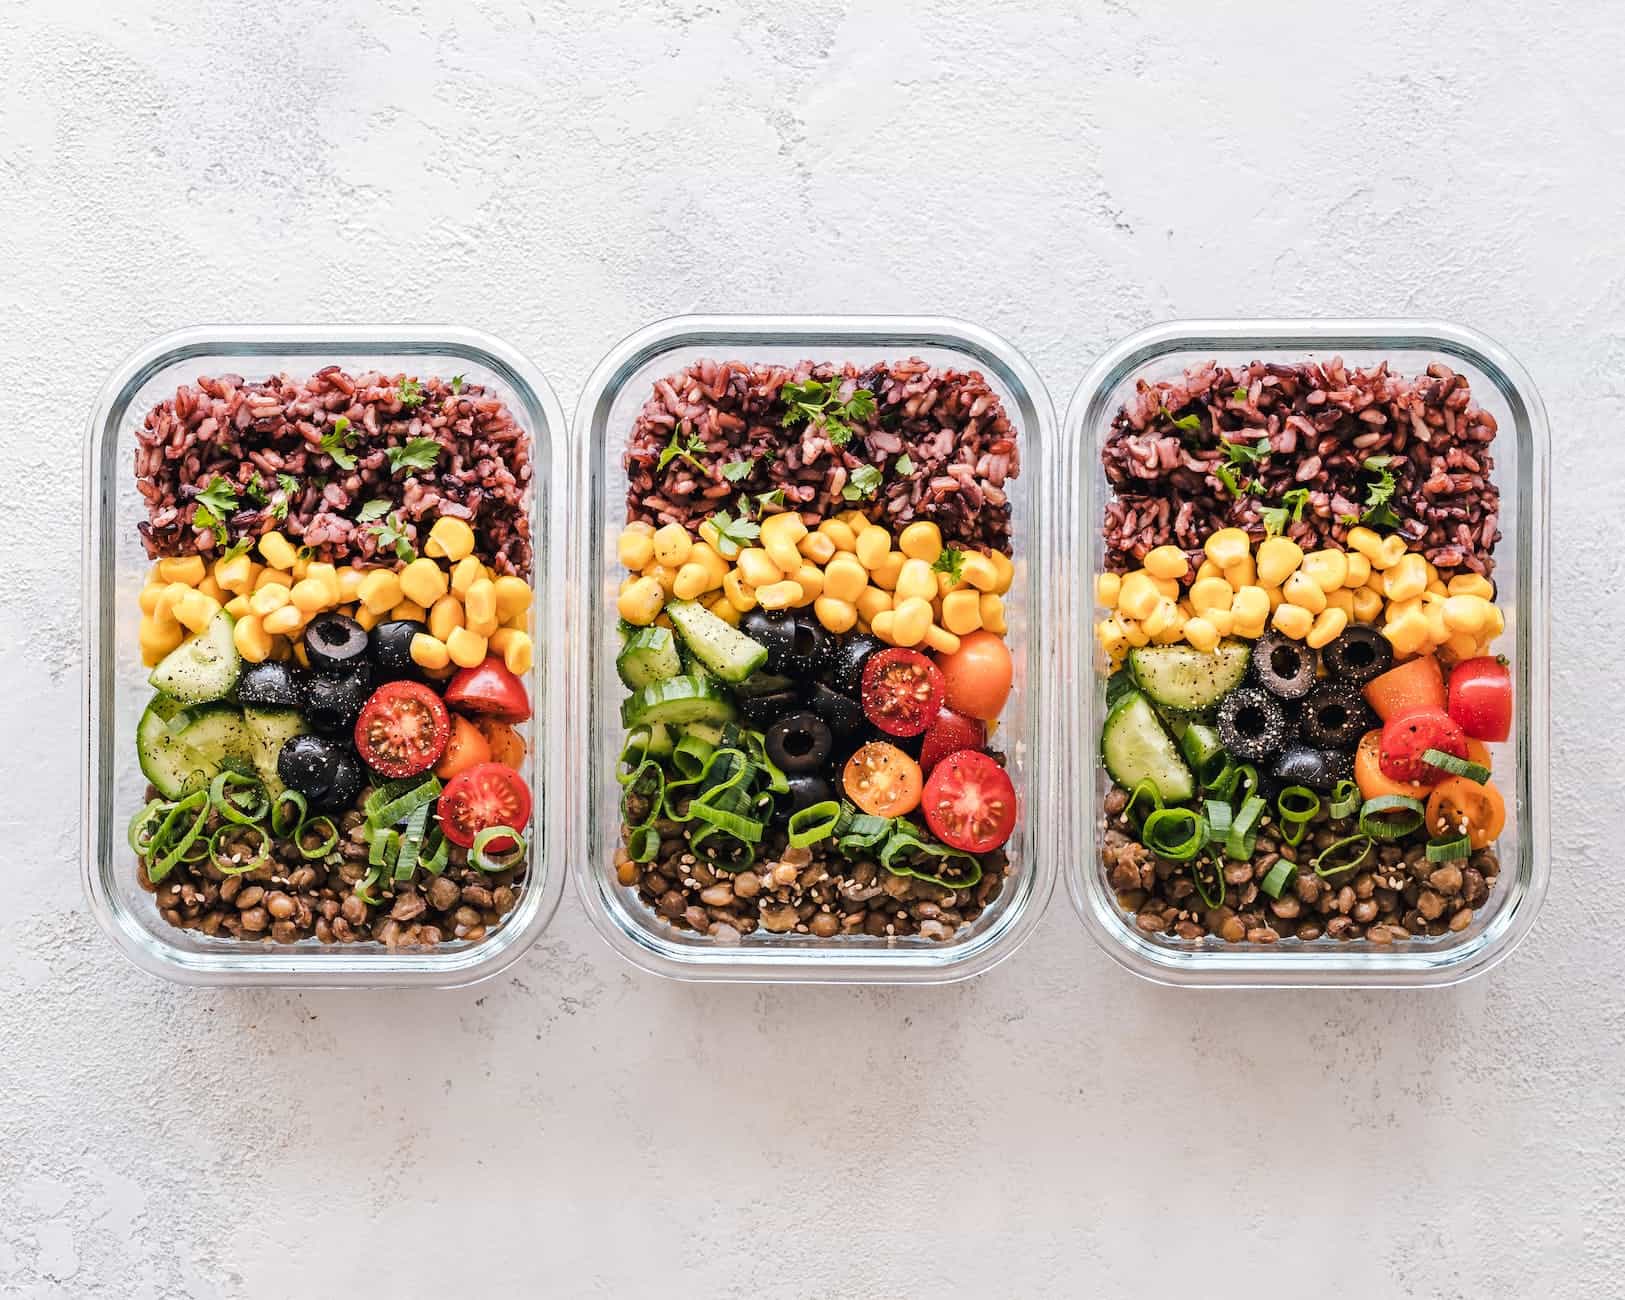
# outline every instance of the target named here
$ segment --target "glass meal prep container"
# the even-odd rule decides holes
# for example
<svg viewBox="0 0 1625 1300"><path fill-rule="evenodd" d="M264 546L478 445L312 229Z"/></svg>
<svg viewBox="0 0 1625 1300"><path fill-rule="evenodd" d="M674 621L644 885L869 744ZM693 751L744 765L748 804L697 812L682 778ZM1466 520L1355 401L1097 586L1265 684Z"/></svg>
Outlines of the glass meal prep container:
<svg viewBox="0 0 1625 1300"><path fill-rule="evenodd" d="M1003 339L958 320L900 317L688 316L658 322L629 337L606 356L587 383L575 418L577 493L588 515L571 582L574 624L571 713L585 732L578 753L586 798L572 802L571 852L580 896L595 926L615 950L642 969L675 978L805 982L947 982L982 972L1012 952L1035 926L1052 890L1056 800L1061 794L1055 743L1058 711L1053 702L1053 621L1041 616L1054 602L1051 521L1053 416L1048 394L1030 365ZM985 912L944 939L750 932L733 944L672 927L615 877L614 854L622 842L616 764L625 738L618 711L627 691L617 676L617 590L625 571L618 562L617 539L625 522L626 478L622 458L634 421L657 381L700 359L793 365L800 361L867 364L911 358L982 373L1003 401L1016 430L1022 469L1008 484L1015 579L1005 600L1015 684L997 730L1018 795L1017 826L1009 842L1010 876Z"/></svg>
<svg viewBox="0 0 1625 1300"><path fill-rule="evenodd" d="M1121 342L1095 364L1076 391L1064 420L1067 522L1074 530L1061 561L1072 606L1065 618L1062 679L1071 685L1072 752L1084 756L1065 805L1077 822L1067 840L1082 850L1064 863L1068 890L1091 935L1116 961L1139 976L1166 984L1227 987L1350 986L1424 987L1453 984L1481 973L1503 959L1531 928L1545 895L1549 871L1548 506L1548 427L1542 403L1528 375L1504 349L1473 330L1437 321L1381 320L1176 321L1146 329ZM1501 861L1500 879L1465 931L1398 941L1388 945L1288 938L1274 944L1226 943L1212 936L1189 941L1164 933L1145 934L1119 905L1100 862L1104 796L1112 786L1100 759L1107 660L1095 637L1094 576L1104 567L1103 508L1112 493L1100 457L1112 420L1138 381L1174 380L1189 366L1208 361L1229 365L1326 361L1339 355L1351 369L1388 361L1398 374L1415 375L1437 360L1468 377L1474 401L1496 418L1493 481L1499 486L1501 539L1495 550L1496 601L1507 625L1491 651L1509 658L1514 692L1513 728L1506 742L1493 748L1496 779L1508 801L1507 823L1494 848Z"/></svg>
<svg viewBox="0 0 1625 1300"><path fill-rule="evenodd" d="M204 326L167 335L140 349L110 376L90 420L85 453L86 538L84 543L86 742L82 868L86 897L100 925L137 967L170 980L192 985L375 986L460 986L494 975L519 957L547 926L561 896L563 820L552 805L564 759L563 653L549 634L563 625L562 545L572 518L564 487L567 434L558 402L543 377L511 347L477 331L452 327L364 326ZM497 394L533 440L533 472L528 503L532 524L534 661L526 683L533 702L524 772L533 793L530 864L513 908L481 942L448 941L431 948L391 948L380 942L322 944L313 937L289 944L225 938L170 926L137 881L135 857L126 843L126 826L145 801L146 780L136 760L135 727L152 692L137 641L138 597L150 564L135 527L147 514L134 477L135 431L153 406L200 376L234 372L253 380L285 371L301 379L328 364L446 378L459 374Z"/></svg>

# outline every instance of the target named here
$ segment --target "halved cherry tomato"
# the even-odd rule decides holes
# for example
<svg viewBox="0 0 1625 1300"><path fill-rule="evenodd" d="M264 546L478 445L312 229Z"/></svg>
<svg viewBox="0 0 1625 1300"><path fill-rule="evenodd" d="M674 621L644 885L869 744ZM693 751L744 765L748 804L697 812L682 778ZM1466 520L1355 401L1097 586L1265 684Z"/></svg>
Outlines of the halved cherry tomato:
<svg viewBox="0 0 1625 1300"><path fill-rule="evenodd" d="M435 766L435 774L444 782L473 767L492 760L491 748L485 736L475 724L460 715L453 715L451 721L451 734L442 757Z"/></svg>
<svg viewBox="0 0 1625 1300"><path fill-rule="evenodd" d="M897 817L911 812L919 805L923 779L919 765L899 748L886 742L872 741L863 745L850 757L843 770L842 783L846 797L864 812L878 817Z"/></svg>
<svg viewBox="0 0 1625 1300"><path fill-rule="evenodd" d="M1451 777L1437 785L1427 799L1425 827L1432 838L1453 838L1465 832L1473 849L1482 849L1492 844L1506 826L1506 808L1504 798L1492 783L1479 784L1463 777Z"/></svg>
<svg viewBox="0 0 1625 1300"><path fill-rule="evenodd" d="M365 702L352 732L355 746L362 760L375 771L391 779L414 776L434 766L446 748L451 729L449 715L440 697L430 687L418 682L402 680L384 684Z"/></svg>
<svg viewBox="0 0 1625 1300"><path fill-rule="evenodd" d="M452 678L445 692L446 703L468 712L485 714L506 722L523 722L531 716L530 702L523 682L505 666L501 658L491 655L480 665L459 670Z"/></svg>
<svg viewBox="0 0 1625 1300"><path fill-rule="evenodd" d="M523 831L530 817L532 803L530 790L518 772L501 763L489 762L474 767L454 778L439 797L436 814L447 840L464 848L471 847L478 832L495 826L506 826ZM504 836L486 846L490 852L499 853L515 847L511 837Z"/></svg>
<svg viewBox="0 0 1625 1300"><path fill-rule="evenodd" d="M1380 762L1382 729L1374 729L1364 734L1357 748L1354 761L1354 777L1363 799L1367 800L1385 795L1396 795L1423 800L1428 798L1430 787L1420 782L1392 780L1382 772Z"/></svg>
<svg viewBox="0 0 1625 1300"><path fill-rule="evenodd" d="M874 726L893 736L906 737L920 735L937 715L943 702L944 688L943 674L927 656L913 649L894 647L870 655L863 668L860 697L865 715Z"/></svg>
<svg viewBox="0 0 1625 1300"><path fill-rule="evenodd" d="M527 752L526 743L510 725L490 717L476 717L475 723L489 745L491 759L517 769L521 768Z"/></svg>
<svg viewBox="0 0 1625 1300"><path fill-rule="evenodd" d="M986 725L980 720L966 716L944 706L925 734L920 757L921 770L928 776L942 759L953 753L965 750L982 750L986 743Z"/></svg>
<svg viewBox="0 0 1625 1300"><path fill-rule="evenodd" d="M1466 756L1469 762L1476 763L1487 769L1492 767L1490 751L1485 743L1468 735L1466 742L1467 752Z"/></svg>
<svg viewBox="0 0 1625 1300"><path fill-rule="evenodd" d="M1426 750L1434 749L1464 759L1467 755L1466 739L1460 727L1441 709L1416 709L1389 719L1382 730L1380 765L1385 776L1397 781L1410 781L1433 785L1451 774L1423 760Z"/></svg>
<svg viewBox="0 0 1625 1300"><path fill-rule="evenodd" d="M960 639L959 649L951 654L938 655L938 664L944 677L946 701L951 708L970 717L990 722L998 718L1008 698L1012 684L1013 664L1009 650L1001 636L985 629L972 632Z"/></svg>
<svg viewBox="0 0 1625 1300"><path fill-rule="evenodd" d="M1451 670L1448 686L1448 713L1469 737L1497 743L1504 742L1510 733L1513 711L1513 692L1510 674L1506 665L1495 657L1480 657L1459 662Z"/></svg>
<svg viewBox="0 0 1625 1300"><path fill-rule="evenodd" d="M1379 717L1385 721L1406 712L1426 708L1443 710L1447 701L1442 672L1436 657L1425 654L1393 668L1366 683L1363 689L1365 697Z"/></svg>
<svg viewBox="0 0 1625 1300"><path fill-rule="evenodd" d="M926 784L922 809L931 832L946 845L971 853L986 853L1006 843L1014 829L1017 805L1013 785L1006 771L988 755L974 751L959 751L941 761Z"/></svg>

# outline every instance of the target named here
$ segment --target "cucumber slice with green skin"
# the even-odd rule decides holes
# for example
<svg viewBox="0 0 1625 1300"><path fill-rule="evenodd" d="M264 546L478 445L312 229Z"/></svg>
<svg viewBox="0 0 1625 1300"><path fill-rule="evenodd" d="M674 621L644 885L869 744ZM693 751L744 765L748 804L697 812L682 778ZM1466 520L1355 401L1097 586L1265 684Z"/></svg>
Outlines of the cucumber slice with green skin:
<svg viewBox="0 0 1625 1300"><path fill-rule="evenodd" d="M744 681L767 661L768 649L695 601L673 601L666 605L665 610L687 648L704 667L726 683L739 683Z"/></svg>
<svg viewBox="0 0 1625 1300"><path fill-rule="evenodd" d="M1180 751L1198 778L1204 785L1216 775L1226 759L1225 751L1216 729L1202 722L1186 721L1174 725L1173 729Z"/></svg>
<svg viewBox="0 0 1625 1300"><path fill-rule="evenodd" d="M1250 648L1243 640L1227 639L1210 652L1183 645L1140 646L1129 652L1129 666L1141 691L1158 705L1187 712L1198 712L1215 707L1221 699L1243 683L1250 659Z"/></svg>
<svg viewBox="0 0 1625 1300"><path fill-rule="evenodd" d="M736 712L734 704L725 689L712 679L693 675L685 675L653 683L640 689L622 704L622 724L628 728L656 723L672 725L700 722L720 723L732 720Z"/></svg>
<svg viewBox="0 0 1625 1300"><path fill-rule="evenodd" d="M671 755L675 747L676 739L671 729L663 723L648 724L649 736L645 753L652 757L663 758Z"/></svg>
<svg viewBox="0 0 1625 1300"><path fill-rule="evenodd" d="M1193 778L1176 745L1145 696L1136 691L1124 695L1110 712L1102 729L1102 757L1108 773L1117 784L1131 791L1142 781L1150 780L1165 804L1188 801L1195 793Z"/></svg>
<svg viewBox="0 0 1625 1300"><path fill-rule="evenodd" d="M138 724L136 735L139 764L144 776L165 799L178 799L188 792L196 774L201 774L204 767L203 760L180 741L168 724L178 717L182 719L181 726L185 725L185 706L162 694L155 696L144 711Z"/></svg>
<svg viewBox="0 0 1625 1300"><path fill-rule="evenodd" d="M714 723L702 722L692 722L683 726L682 731L685 736L692 736L715 747L719 747L723 744L724 731L722 726Z"/></svg>
<svg viewBox="0 0 1625 1300"><path fill-rule="evenodd" d="M683 669L675 638L669 629L661 627L637 628L625 641L616 661L617 671L623 683L633 689L680 675Z"/></svg>
<svg viewBox="0 0 1625 1300"><path fill-rule="evenodd" d="M138 758L142 772L164 798L177 799L205 787L222 769L229 767L246 775L255 774L253 737L238 711L229 705L211 704L187 707L161 694L149 704L137 726Z"/></svg>
<svg viewBox="0 0 1625 1300"><path fill-rule="evenodd" d="M294 736L308 733L310 729L298 711L293 709L267 709L244 707L243 719L253 739L254 745L253 763L255 771L270 796L275 797L285 787L278 774L278 758L283 744Z"/></svg>
<svg viewBox="0 0 1625 1300"><path fill-rule="evenodd" d="M201 632L185 641L162 660L149 676L150 685L181 703L201 703L227 698L235 688L244 664L234 644L234 618L222 609Z"/></svg>

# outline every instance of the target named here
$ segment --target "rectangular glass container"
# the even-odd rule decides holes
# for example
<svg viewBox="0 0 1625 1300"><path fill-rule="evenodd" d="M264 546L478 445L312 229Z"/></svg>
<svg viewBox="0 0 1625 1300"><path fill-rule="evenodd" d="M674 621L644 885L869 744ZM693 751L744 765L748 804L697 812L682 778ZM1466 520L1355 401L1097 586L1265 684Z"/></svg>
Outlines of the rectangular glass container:
<svg viewBox="0 0 1625 1300"><path fill-rule="evenodd" d="M556 399L544 378L510 347L477 331L436 326L204 326L164 336L141 348L111 375L91 416L85 451L85 769L83 789L82 874L87 900L100 925L137 967L179 983L199 985L368 986L460 986L488 977L515 961L549 923L562 891L564 822L553 805L563 759L563 655L548 633L562 625L562 545L574 517L565 491L567 431ZM133 476L135 433L150 408L202 374L237 373L253 379L285 371L301 377L334 362L347 368L464 376L499 395L534 440L532 492L535 663L527 683L535 706L526 775L533 792L532 862L518 902L497 930L479 943L449 942L427 950L392 949L377 943L324 945L313 938L289 945L216 938L168 925L138 881L125 826L144 802L145 781L135 758L135 727L150 693L137 642L138 598L149 563L135 526L147 513Z"/></svg>
<svg viewBox="0 0 1625 1300"><path fill-rule="evenodd" d="M1118 962L1137 975L1166 984L1233 987L1340 986L1424 987L1454 984L1483 972L1505 957L1528 932L1544 899L1549 871L1549 709L1548 426L1541 401L1527 373L1503 348L1475 331L1443 322L1408 320L1177 321L1143 330L1118 344L1094 365L1074 394L1063 424L1066 519L1073 530L1062 561L1070 608L1064 613L1063 678L1070 686L1069 725L1077 728L1068 751L1084 757L1064 803L1076 821L1066 842L1077 849L1063 867L1073 902L1095 940ZM1139 380L1171 380L1192 364L1327 360L1335 355L1354 368L1387 360L1398 374L1418 374L1436 360L1467 376L1474 400L1497 419L1494 480L1500 489L1502 541L1497 545L1494 578L1507 629L1494 648L1510 659L1516 703L1513 730L1506 744L1494 747L1497 779L1508 796L1508 823L1495 848L1503 865L1495 890L1466 930L1446 937L1405 940L1385 947L1357 942L1284 940L1274 945L1230 944L1211 938L1193 942L1138 930L1118 905L1099 862L1102 800L1111 785L1099 760L1099 733L1105 716L1103 656L1094 637L1093 577L1103 566L1102 512L1111 491L1100 462L1112 418Z"/></svg>
<svg viewBox="0 0 1625 1300"><path fill-rule="evenodd" d="M1060 783L1055 762L1054 620L1040 616L1055 600L1051 511L1057 476L1053 462L1053 412L1047 393L1032 368L1006 341L958 320L894 317L688 316L658 322L624 340L600 363L585 387L574 425L577 458L575 492L589 516L573 558L571 618L584 634L572 638L571 713L586 733L575 748L585 769L586 798L572 804L571 848L579 894L597 929L618 952L645 970L675 978L797 982L942 983L981 973L1012 952L1036 924L1051 892ZM700 358L793 364L801 360L867 363L911 357L984 373L1017 426L1022 473L1009 483L1016 578L1007 599L1008 640L1015 658L1015 687L998 730L1021 802L1018 825L1008 847L1013 873L993 905L947 940L752 933L730 946L668 925L614 878L613 855L621 841L615 766L624 741L618 710L624 691L616 672L617 537L625 522L623 452L634 420L657 380Z"/></svg>

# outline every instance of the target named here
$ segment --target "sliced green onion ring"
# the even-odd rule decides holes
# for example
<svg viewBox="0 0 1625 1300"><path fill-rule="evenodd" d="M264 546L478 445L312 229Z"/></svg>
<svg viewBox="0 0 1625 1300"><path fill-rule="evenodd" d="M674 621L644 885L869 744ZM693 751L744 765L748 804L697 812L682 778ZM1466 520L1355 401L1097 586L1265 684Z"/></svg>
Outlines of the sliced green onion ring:
<svg viewBox="0 0 1625 1300"><path fill-rule="evenodd" d="M1225 841L1225 855L1236 860L1244 860L1250 858L1256 845L1258 822L1267 807L1264 800L1257 795L1249 794L1236 813Z"/></svg>
<svg viewBox="0 0 1625 1300"><path fill-rule="evenodd" d="M162 798L154 798L131 819L127 834L127 840L130 848L137 856L144 857L148 856L157 837L158 828L162 825L172 805ZM152 834L143 834L150 824Z"/></svg>
<svg viewBox="0 0 1625 1300"><path fill-rule="evenodd" d="M181 861L193 861L187 855L199 838L207 822L209 811L206 792L200 790L174 804L151 841L151 853L159 854L157 861L148 861L148 879L153 883L160 883ZM185 816L192 813L196 814L176 841L172 839Z"/></svg>
<svg viewBox="0 0 1625 1300"><path fill-rule="evenodd" d="M387 827L375 827L372 833L369 848L368 862L370 866L382 867L393 861L399 852L400 834L397 830Z"/></svg>
<svg viewBox="0 0 1625 1300"><path fill-rule="evenodd" d="M1192 880L1198 895L1207 909L1211 911L1224 906L1227 894L1227 884L1221 862L1216 861L1192 862L1191 871ZM1210 894L1204 882L1202 873L1204 866L1211 869L1217 882L1217 896Z"/></svg>
<svg viewBox="0 0 1625 1300"><path fill-rule="evenodd" d="M338 847L340 837L339 832L332 819L323 815L303 821L294 838L294 842L302 858L309 861L321 859ZM306 843L306 833L325 826L326 834L317 846L313 847Z"/></svg>
<svg viewBox="0 0 1625 1300"><path fill-rule="evenodd" d="M760 843L765 833L765 826L763 822L727 807L722 807L697 799L690 806L691 816L698 821L752 845Z"/></svg>
<svg viewBox="0 0 1625 1300"><path fill-rule="evenodd" d="M272 801L270 811L270 826L273 834L279 838L292 838L304 821L308 811L308 802L303 794L293 789L283 789ZM292 807L293 815L291 819L284 814L284 807Z"/></svg>
<svg viewBox="0 0 1625 1300"><path fill-rule="evenodd" d="M361 880L357 881L353 889L353 893L369 905L376 906L381 900L372 892L373 888L381 882L383 871L383 867L372 867Z"/></svg>
<svg viewBox="0 0 1625 1300"><path fill-rule="evenodd" d="M1150 803L1152 812L1162 809L1163 805L1159 790L1151 779L1143 779L1135 785L1123 810L1122 816L1129 820L1140 801L1144 799Z"/></svg>
<svg viewBox="0 0 1625 1300"><path fill-rule="evenodd" d="M1280 858L1268 871L1260 884L1260 890L1272 898L1278 899L1296 872L1296 864Z"/></svg>
<svg viewBox="0 0 1625 1300"><path fill-rule="evenodd" d="M839 803L833 800L824 800L793 812L788 821L788 842L792 847L803 848L831 837L840 821L841 811Z"/></svg>
<svg viewBox="0 0 1625 1300"><path fill-rule="evenodd" d="M420 855L419 862L420 868L432 875L438 876L443 872L449 860L449 844L437 824L430 829L424 841L424 848Z"/></svg>
<svg viewBox="0 0 1625 1300"><path fill-rule="evenodd" d="M398 854L394 864L393 877L396 882L409 881L416 870L429 814L429 805L425 804L415 809L408 819L405 829L401 834Z"/></svg>
<svg viewBox="0 0 1625 1300"><path fill-rule="evenodd" d="M246 874L270 862L271 837L262 826L240 823L236 825L225 825L218 828L208 840L208 857L213 866L227 876ZM251 834L258 837L258 852L247 862L239 862L227 857L223 851L226 836L238 837Z"/></svg>
<svg viewBox="0 0 1625 1300"><path fill-rule="evenodd" d="M1230 805L1222 799L1209 799L1204 802L1204 815L1208 826L1207 837L1209 843L1223 844L1228 836L1234 817L1234 812Z"/></svg>
<svg viewBox="0 0 1625 1300"><path fill-rule="evenodd" d="M1423 753L1421 761L1457 776L1465 778L1480 785L1485 784L1490 778L1490 769L1483 765L1431 747Z"/></svg>
<svg viewBox="0 0 1625 1300"><path fill-rule="evenodd" d="M642 864L653 861L658 853L660 842L660 834L651 826L633 828L627 840L627 852L632 861Z"/></svg>
<svg viewBox="0 0 1625 1300"><path fill-rule="evenodd" d="M421 780L413 778L390 783L374 791L363 806L367 822L375 826L393 826L405 821L416 808L433 802L442 791L441 782L432 774Z"/></svg>
<svg viewBox="0 0 1625 1300"><path fill-rule="evenodd" d="M638 726L628 733L617 761L616 778L619 783L624 785L631 781L646 757L649 744L652 738L652 729L647 726Z"/></svg>
<svg viewBox="0 0 1625 1300"><path fill-rule="evenodd" d="M632 827L649 825L659 817L665 797L665 776L660 764L653 759L646 758L642 761L630 780L625 783L621 799L620 813L624 823ZM640 801L645 805L642 814L638 815L636 805Z"/></svg>
<svg viewBox="0 0 1625 1300"><path fill-rule="evenodd" d="M1471 852L1471 844L1468 835L1460 835L1452 838L1432 840L1426 847L1426 859L1431 862L1439 862L1468 859Z"/></svg>
<svg viewBox="0 0 1625 1300"><path fill-rule="evenodd" d="M225 768L214 777L209 788L210 804L227 820L242 825L252 825L264 819L270 810L270 801L262 782ZM233 786L244 793L245 798L240 802L232 793Z"/></svg>
<svg viewBox="0 0 1625 1300"><path fill-rule="evenodd" d="M1331 818L1338 819L1349 817L1357 811L1361 802L1361 795L1358 785L1354 780L1345 778L1334 786L1328 811Z"/></svg>
<svg viewBox="0 0 1625 1300"><path fill-rule="evenodd" d="M843 854L872 848L888 837L893 825L893 819L869 814L858 813L852 808L843 809L843 821L837 828L837 848Z"/></svg>
<svg viewBox="0 0 1625 1300"><path fill-rule="evenodd" d="M1360 833L1384 841L1398 840L1420 828L1425 820L1425 807L1421 800L1402 795L1381 795L1365 801L1360 810L1358 826Z"/></svg>
<svg viewBox="0 0 1625 1300"><path fill-rule="evenodd" d="M1316 793L1303 785L1288 786L1277 795L1276 805L1277 811L1283 820L1293 822L1307 822L1320 812L1321 800Z"/></svg>
<svg viewBox="0 0 1625 1300"><path fill-rule="evenodd" d="M684 778L699 777L716 746L696 735L684 735L675 745L670 761L674 769Z"/></svg>
<svg viewBox="0 0 1625 1300"><path fill-rule="evenodd" d="M1309 822L1305 821L1299 821L1283 820L1280 836L1285 843L1294 848L1301 844L1308 830Z"/></svg>
<svg viewBox="0 0 1625 1300"><path fill-rule="evenodd" d="M1180 730L1178 740L1179 748L1189 764L1198 784L1204 786L1221 774L1229 760L1216 729L1204 723L1189 722Z"/></svg>
<svg viewBox="0 0 1625 1300"><path fill-rule="evenodd" d="M1361 865L1372 852L1375 844L1369 835L1357 833L1335 841L1313 859L1310 865L1318 878L1327 878L1352 870ZM1348 860L1341 860L1345 855Z"/></svg>
<svg viewBox="0 0 1625 1300"><path fill-rule="evenodd" d="M509 826L494 826L482 830L476 835L470 850L470 862L478 869L487 873L495 873L509 870L521 864L524 860L527 849L525 838L521 832ZM489 844L504 838L510 838L514 841L512 847L499 853L488 853Z"/></svg>
<svg viewBox="0 0 1625 1300"><path fill-rule="evenodd" d="M1146 820L1142 829L1142 842L1156 854L1173 861L1188 861L1200 851L1206 838L1206 826L1202 817L1190 809L1175 807L1155 810Z"/></svg>

